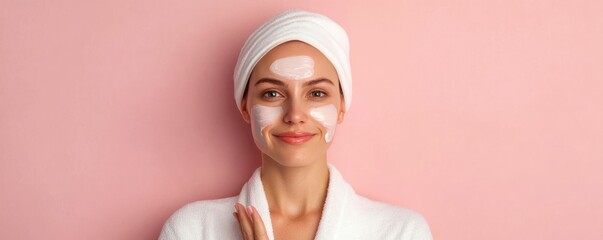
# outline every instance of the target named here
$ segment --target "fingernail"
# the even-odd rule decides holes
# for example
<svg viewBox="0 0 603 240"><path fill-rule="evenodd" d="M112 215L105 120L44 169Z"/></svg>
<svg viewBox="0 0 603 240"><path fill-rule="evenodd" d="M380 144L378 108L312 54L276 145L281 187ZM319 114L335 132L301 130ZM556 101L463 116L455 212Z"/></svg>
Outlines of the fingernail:
<svg viewBox="0 0 603 240"><path fill-rule="evenodd" d="M251 217L253 217L253 211L251 206L248 206L247 209L248 212Z"/></svg>

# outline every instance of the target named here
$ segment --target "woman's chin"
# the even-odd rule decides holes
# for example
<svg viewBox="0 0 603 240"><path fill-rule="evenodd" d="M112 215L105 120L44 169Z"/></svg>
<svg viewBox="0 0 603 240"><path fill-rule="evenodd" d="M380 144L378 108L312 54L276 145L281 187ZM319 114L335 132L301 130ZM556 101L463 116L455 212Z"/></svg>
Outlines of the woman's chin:
<svg viewBox="0 0 603 240"><path fill-rule="evenodd" d="M321 160L321 158L313 154L309 155L310 154L294 154L288 153L286 154L276 154L272 155L275 157L270 157L275 163L284 167L290 167L292 168L303 167L311 165Z"/></svg>
<svg viewBox="0 0 603 240"><path fill-rule="evenodd" d="M256 141L256 144L262 153L264 160L269 160L279 165L286 167L303 167L311 165L319 161L326 161L326 152L330 145L320 141L322 138L315 136L311 139L300 143L292 143L276 138L265 139L265 141ZM262 145L261 143L265 142L268 144Z"/></svg>

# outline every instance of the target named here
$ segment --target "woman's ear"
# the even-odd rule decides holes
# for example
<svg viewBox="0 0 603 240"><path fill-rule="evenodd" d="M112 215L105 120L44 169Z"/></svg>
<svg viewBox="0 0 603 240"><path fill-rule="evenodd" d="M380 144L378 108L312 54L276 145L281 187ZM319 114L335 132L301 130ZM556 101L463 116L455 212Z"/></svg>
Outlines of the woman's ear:
<svg viewBox="0 0 603 240"><path fill-rule="evenodd" d="M345 112L345 110L341 110L343 111L340 111L338 115L338 119L337 123L340 124L342 123L344 118Z"/></svg>
<svg viewBox="0 0 603 240"><path fill-rule="evenodd" d="M343 122L344 116L346 112L345 103L344 99L343 98L342 96L341 100L342 98L340 105L340 110L338 114L338 118L337 123L339 124Z"/></svg>
<svg viewBox="0 0 603 240"><path fill-rule="evenodd" d="M240 112L242 116L245 121L245 122L250 123L250 115L247 109L247 96L243 97L241 104L241 107Z"/></svg>

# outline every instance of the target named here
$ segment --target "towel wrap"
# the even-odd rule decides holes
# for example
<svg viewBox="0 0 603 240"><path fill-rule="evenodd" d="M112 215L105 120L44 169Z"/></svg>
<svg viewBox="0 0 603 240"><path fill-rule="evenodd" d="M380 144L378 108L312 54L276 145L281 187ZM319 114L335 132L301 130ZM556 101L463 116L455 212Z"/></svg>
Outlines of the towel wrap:
<svg viewBox="0 0 603 240"><path fill-rule="evenodd" d="M241 109L241 102L250 76L253 69L259 60L273 48L285 42L296 40L304 42L312 46L321 52L332 64L337 72L345 103L346 111L349 110L352 97L352 87L351 70L349 58L349 41L346 31L337 23L325 16L315 13L302 10L288 10L277 15L266 22L250 35L241 50L239 56L234 73L234 94L236 103L239 109Z"/></svg>

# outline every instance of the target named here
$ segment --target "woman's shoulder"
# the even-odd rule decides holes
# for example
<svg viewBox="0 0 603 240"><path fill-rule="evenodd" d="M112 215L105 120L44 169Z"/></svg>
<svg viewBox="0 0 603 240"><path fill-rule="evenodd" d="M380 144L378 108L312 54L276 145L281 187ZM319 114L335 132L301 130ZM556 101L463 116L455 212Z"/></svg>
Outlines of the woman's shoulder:
<svg viewBox="0 0 603 240"><path fill-rule="evenodd" d="M231 197L218 199L208 200L202 200L188 203L178 209L171 217L184 218L194 217L196 218L210 215L219 214L226 211L233 212L234 206L237 200L237 196Z"/></svg>
<svg viewBox="0 0 603 240"><path fill-rule="evenodd" d="M357 217L364 220L365 224L373 225L375 232L381 232L391 237L393 235L400 236L396 239L432 239L430 227L423 215L416 211L411 209L383 202L377 201L358 195L355 202Z"/></svg>
<svg viewBox="0 0 603 240"><path fill-rule="evenodd" d="M425 221L424 217L419 213L414 210L407 208L383 202L374 200L363 196L358 195L356 202L357 206L359 206L359 210L364 212L364 214L371 215L379 215L379 217L386 217L392 220L409 221Z"/></svg>
<svg viewBox="0 0 603 240"><path fill-rule="evenodd" d="M228 222L229 218L232 218L232 213L234 210L234 205L237 201L237 197L232 197L219 199L195 201L184 205L174 212L165 223L161 232L160 239L196 239L196 236L203 236L207 235L207 229L211 229L218 226L214 226L216 222Z"/></svg>

